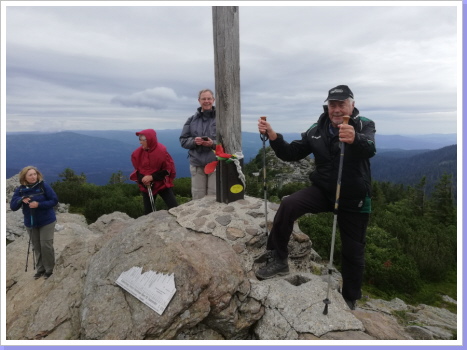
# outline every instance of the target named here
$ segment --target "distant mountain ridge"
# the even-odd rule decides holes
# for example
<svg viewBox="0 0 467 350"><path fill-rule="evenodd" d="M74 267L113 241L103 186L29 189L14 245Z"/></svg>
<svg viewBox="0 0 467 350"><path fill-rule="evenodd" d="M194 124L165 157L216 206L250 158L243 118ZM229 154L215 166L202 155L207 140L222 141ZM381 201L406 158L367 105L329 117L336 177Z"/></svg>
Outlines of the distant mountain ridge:
<svg viewBox="0 0 467 350"><path fill-rule="evenodd" d="M413 154L413 150L411 155L406 157L400 155L400 152L382 152L371 159L372 178L378 181L414 185L418 184L424 175L427 181L426 189L429 194L433 189L435 184L441 177L444 173L452 175L453 190L457 190L457 145L451 145L439 149Z"/></svg>
<svg viewBox="0 0 467 350"><path fill-rule="evenodd" d="M52 134L23 134L7 135L6 144L7 177L12 176L11 172L16 173L25 166L34 165L38 167L49 182L57 180L59 174L67 167L72 169L77 173L85 173L89 183L104 184L102 177L106 176L108 181L112 173L121 170L125 173L130 173L132 169L130 158L131 153L136 147L114 140L105 139L98 137L84 135L72 132L60 132Z"/></svg>
<svg viewBox="0 0 467 350"><path fill-rule="evenodd" d="M385 135L377 133L375 137L378 150L383 149L416 150L423 149L432 150L441 148L450 145L457 144L457 134L434 134L412 135ZM116 140L126 143L135 144L135 132L140 130L74 130L61 132L71 132L89 136L99 137L107 139ZM176 148L180 148L178 141L181 131L180 129L167 129L156 131L161 142L167 146L173 143L173 140L176 140ZM259 139L259 134L250 132L242 132L242 144L252 142L256 143ZM300 132L295 133L282 133L284 137L288 142L300 138ZM7 132L7 135L46 135L52 133L20 132Z"/></svg>
<svg viewBox="0 0 467 350"><path fill-rule="evenodd" d="M414 150L423 149L432 150L455 144L457 144L457 134L439 134L417 135L408 136L394 135L384 135L376 134L375 138L376 144L378 150L385 149L391 149Z"/></svg>
<svg viewBox="0 0 467 350"><path fill-rule="evenodd" d="M6 133L6 152L7 178L17 174L21 168L27 165L35 165L44 173L47 182L58 181L58 174L68 167L74 170L78 174L85 172L88 182L103 185L109 181L111 174L120 170L127 176L133 171L130 159L131 153L140 146L135 131L123 131L110 130L106 131L68 131L53 133ZM419 158L429 162L433 157L430 152L455 143L457 138L456 134L443 135L439 134L422 136L376 135L376 141L378 153L371 161L374 180L385 181L389 178L394 181L400 178L409 178L400 175L408 171L412 172ZM187 154L187 150L182 148L179 142L180 130L175 129L157 130L158 140L165 145L174 159L177 170L177 177L190 177ZM256 156L263 146L258 133L242 132L242 150L246 163ZM300 137L300 133L284 133L284 138L289 142ZM456 150L456 146L452 146L449 155ZM394 171L397 175L387 176ZM449 161L453 161L451 154ZM417 165L417 169L423 168Z"/></svg>

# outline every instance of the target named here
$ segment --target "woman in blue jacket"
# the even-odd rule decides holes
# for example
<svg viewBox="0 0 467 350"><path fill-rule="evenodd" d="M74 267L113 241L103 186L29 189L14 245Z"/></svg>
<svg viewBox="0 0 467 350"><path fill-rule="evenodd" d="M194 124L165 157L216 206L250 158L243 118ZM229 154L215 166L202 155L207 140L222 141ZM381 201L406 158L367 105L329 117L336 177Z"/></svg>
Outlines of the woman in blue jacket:
<svg viewBox="0 0 467 350"><path fill-rule="evenodd" d="M52 275L55 264L55 256L53 244L54 233L56 218L54 206L58 204L58 199L56 194L50 186L43 182L43 176L39 170L32 166L27 166L21 170L19 174L20 186L16 188L9 207L14 211L22 208L24 219L24 224L30 237L33 247L37 269L34 278L37 279L44 275L46 280Z"/></svg>

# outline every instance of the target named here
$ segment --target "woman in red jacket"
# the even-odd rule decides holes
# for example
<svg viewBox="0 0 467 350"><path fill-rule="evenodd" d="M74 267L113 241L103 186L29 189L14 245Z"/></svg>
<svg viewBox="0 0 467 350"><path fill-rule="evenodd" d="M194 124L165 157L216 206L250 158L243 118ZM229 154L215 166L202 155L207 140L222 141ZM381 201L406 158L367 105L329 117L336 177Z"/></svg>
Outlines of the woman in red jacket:
<svg viewBox="0 0 467 350"><path fill-rule="evenodd" d="M166 204L169 209L178 206L175 196L172 189L174 185L173 181L176 175L175 165L165 146L157 141L156 131L152 129L147 129L136 133L139 138L141 146L132 153L131 160L135 170L130 178L138 183L143 199L145 214L148 214L154 211L152 206L151 199L156 197L158 193ZM147 191L151 188L151 194Z"/></svg>

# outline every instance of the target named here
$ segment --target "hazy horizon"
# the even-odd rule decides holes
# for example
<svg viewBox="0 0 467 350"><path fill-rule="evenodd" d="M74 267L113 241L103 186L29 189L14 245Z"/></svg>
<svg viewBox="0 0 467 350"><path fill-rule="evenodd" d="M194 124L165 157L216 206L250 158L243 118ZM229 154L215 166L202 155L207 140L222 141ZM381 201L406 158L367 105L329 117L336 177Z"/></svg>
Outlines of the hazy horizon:
<svg viewBox="0 0 467 350"><path fill-rule="evenodd" d="M68 130L50 131L36 131L32 130L20 131L6 131L6 134L19 134L28 133L47 134L63 132L74 132L105 131L111 131L134 132L139 131L144 129L66 129ZM381 133L377 132L376 135L398 136L412 136L435 135L458 135L458 132L452 133L439 133L434 132L428 133L422 133L416 134L412 133L408 134L399 133L393 134L385 133ZM157 129L152 128L157 132L162 131L180 131L183 129L175 129L171 128L167 129ZM301 131L295 131L285 132L282 134L291 134L295 133L299 134L305 131L305 130ZM243 131L241 132L250 133L256 133L249 131Z"/></svg>

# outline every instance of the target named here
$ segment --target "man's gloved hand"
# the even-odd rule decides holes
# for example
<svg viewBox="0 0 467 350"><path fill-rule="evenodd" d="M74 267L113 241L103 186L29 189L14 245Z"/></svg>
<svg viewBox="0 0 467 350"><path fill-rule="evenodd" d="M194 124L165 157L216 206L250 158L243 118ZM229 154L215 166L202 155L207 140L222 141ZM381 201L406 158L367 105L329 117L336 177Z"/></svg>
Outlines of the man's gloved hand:
<svg viewBox="0 0 467 350"><path fill-rule="evenodd" d="M165 176L169 175L169 172L166 170L162 170L154 173L152 175L154 181L160 181L164 180Z"/></svg>

